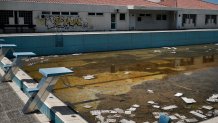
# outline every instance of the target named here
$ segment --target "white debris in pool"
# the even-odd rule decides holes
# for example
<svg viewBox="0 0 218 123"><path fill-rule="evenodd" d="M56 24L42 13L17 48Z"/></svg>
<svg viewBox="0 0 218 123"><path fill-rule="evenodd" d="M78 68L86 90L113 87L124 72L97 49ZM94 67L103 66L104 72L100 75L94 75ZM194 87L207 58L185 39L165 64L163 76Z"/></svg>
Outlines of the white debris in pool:
<svg viewBox="0 0 218 123"><path fill-rule="evenodd" d="M177 48L176 47L172 47L172 49L176 50Z"/></svg>
<svg viewBox="0 0 218 123"><path fill-rule="evenodd" d="M154 53L161 53L161 50L154 50Z"/></svg>
<svg viewBox="0 0 218 123"><path fill-rule="evenodd" d="M89 105L87 105L83 106L83 107L88 109L93 107Z"/></svg>
<svg viewBox="0 0 218 123"><path fill-rule="evenodd" d="M214 94L206 100L209 102L218 102L218 94Z"/></svg>
<svg viewBox="0 0 218 123"><path fill-rule="evenodd" d="M187 103L188 104L196 103L196 101L194 99L185 97L181 97L183 101Z"/></svg>
<svg viewBox="0 0 218 123"><path fill-rule="evenodd" d="M80 53L71 54L74 56L78 56L83 54L81 53Z"/></svg>
<svg viewBox="0 0 218 123"><path fill-rule="evenodd" d="M151 104L155 104L155 102L153 101L149 101L146 103Z"/></svg>
<svg viewBox="0 0 218 123"><path fill-rule="evenodd" d="M176 52L174 51L170 52L173 54L176 54Z"/></svg>
<svg viewBox="0 0 218 123"><path fill-rule="evenodd" d="M164 115L168 115L168 113L164 112L154 112L152 113L155 118L155 119L159 119L160 115L163 114Z"/></svg>
<svg viewBox="0 0 218 123"><path fill-rule="evenodd" d="M82 77L86 80L90 80L95 78L95 76L93 75L87 75Z"/></svg>
<svg viewBox="0 0 218 123"><path fill-rule="evenodd" d="M188 123L194 123L199 121L195 118L190 118L192 119L186 119L184 120Z"/></svg>
<svg viewBox="0 0 218 123"><path fill-rule="evenodd" d="M214 108L211 106L203 106L201 107L208 110L212 110Z"/></svg>
<svg viewBox="0 0 218 123"><path fill-rule="evenodd" d="M135 104L132 106L136 108L140 107L140 105L136 104Z"/></svg>
<svg viewBox="0 0 218 123"><path fill-rule="evenodd" d="M185 72L187 73L183 73L188 76L193 74L191 73L193 72Z"/></svg>
<svg viewBox="0 0 218 123"><path fill-rule="evenodd" d="M152 105L153 108L155 108L159 109L161 107L157 105Z"/></svg>
<svg viewBox="0 0 218 123"><path fill-rule="evenodd" d="M179 119L175 116L173 115L168 116L171 118L169 119L175 120Z"/></svg>
<svg viewBox="0 0 218 123"><path fill-rule="evenodd" d="M129 111L136 111L136 108L130 107L132 108L126 109Z"/></svg>
<svg viewBox="0 0 218 123"><path fill-rule="evenodd" d="M169 105L171 106L166 106L161 109L166 110L171 110L177 108L179 107L175 105Z"/></svg>
<svg viewBox="0 0 218 123"><path fill-rule="evenodd" d="M199 113L196 111L190 111L190 113L200 118L205 119L208 117L204 115L200 113Z"/></svg>
<svg viewBox="0 0 218 123"><path fill-rule="evenodd" d="M180 97L184 94L182 93L177 93L173 96Z"/></svg>
<svg viewBox="0 0 218 123"><path fill-rule="evenodd" d="M154 93L154 91L152 90L147 90L148 93Z"/></svg>
<svg viewBox="0 0 218 123"><path fill-rule="evenodd" d="M116 121L116 119L106 119L106 123L115 123Z"/></svg>
<svg viewBox="0 0 218 123"><path fill-rule="evenodd" d="M100 115L101 115L101 111L99 110L92 110L94 111L90 111L91 115L95 116Z"/></svg>
<svg viewBox="0 0 218 123"><path fill-rule="evenodd" d="M128 110L128 111L123 112L128 115L132 114L130 113L132 112Z"/></svg>
<svg viewBox="0 0 218 123"><path fill-rule="evenodd" d="M125 74L126 75L127 75L131 73L127 71L123 73Z"/></svg>
<svg viewBox="0 0 218 123"><path fill-rule="evenodd" d="M117 112L113 110L110 110L111 115L112 114L116 114Z"/></svg>
<svg viewBox="0 0 218 123"><path fill-rule="evenodd" d="M134 121L125 119L122 119L121 121L120 119L120 123L137 123Z"/></svg>
<svg viewBox="0 0 218 123"><path fill-rule="evenodd" d="M174 113L174 115L183 120L186 119L186 116L178 114L177 112L175 115Z"/></svg>
<svg viewBox="0 0 218 123"><path fill-rule="evenodd" d="M123 110L119 108L116 108L113 110L120 114L124 113L124 110Z"/></svg>

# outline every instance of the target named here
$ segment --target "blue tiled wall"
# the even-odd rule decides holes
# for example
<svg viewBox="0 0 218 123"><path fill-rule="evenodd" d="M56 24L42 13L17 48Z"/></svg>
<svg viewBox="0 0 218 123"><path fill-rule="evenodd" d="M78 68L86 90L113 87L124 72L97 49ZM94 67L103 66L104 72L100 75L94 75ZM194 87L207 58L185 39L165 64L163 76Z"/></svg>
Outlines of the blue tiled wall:
<svg viewBox="0 0 218 123"><path fill-rule="evenodd" d="M17 45L16 51L31 51L36 53L39 55L67 54L76 53L88 52L107 51L120 50L133 49L150 48L167 46L171 46L190 45L197 44L214 43L218 42L218 31L183 31L181 32L167 32L135 33L103 34L92 34L70 35L63 35L63 43L64 43L63 47L55 47L55 43L56 37L55 35L39 36L22 36L6 37L2 37L9 43L13 43Z"/></svg>

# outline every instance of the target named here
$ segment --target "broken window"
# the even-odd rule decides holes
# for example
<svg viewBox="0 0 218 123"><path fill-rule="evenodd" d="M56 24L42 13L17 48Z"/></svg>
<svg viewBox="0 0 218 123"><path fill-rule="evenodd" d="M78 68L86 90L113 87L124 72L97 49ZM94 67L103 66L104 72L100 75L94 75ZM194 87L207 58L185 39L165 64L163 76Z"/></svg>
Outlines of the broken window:
<svg viewBox="0 0 218 123"><path fill-rule="evenodd" d="M120 15L120 20L125 20L125 15L126 14L122 13Z"/></svg>
<svg viewBox="0 0 218 123"><path fill-rule="evenodd" d="M184 24L194 24L195 27L196 25L196 21L197 15L195 14L183 14L182 22L182 26L184 26Z"/></svg>

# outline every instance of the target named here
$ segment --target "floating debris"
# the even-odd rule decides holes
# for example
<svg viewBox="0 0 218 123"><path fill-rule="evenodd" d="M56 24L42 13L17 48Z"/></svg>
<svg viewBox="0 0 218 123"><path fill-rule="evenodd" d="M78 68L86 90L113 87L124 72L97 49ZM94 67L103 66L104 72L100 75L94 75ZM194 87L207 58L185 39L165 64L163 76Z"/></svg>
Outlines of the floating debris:
<svg viewBox="0 0 218 123"><path fill-rule="evenodd" d="M78 56L83 54L81 53L80 53L71 54L74 56Z"/></svg>
<svg viewBox="0 0 218 123"><path fill-rule="evenodd" d="M116 119L106 119L106 123L115 123L116 121Z"/></svg>
<svg viewBox="0 0 218 123"><path fill-rule="evenodd" d="M135 105L131 105L136 108L140 107L141 106L137 104L133 104Z"/></svg>
<svg viewBox="0 0 218 123"><path fill-rule="evenodd" d="M157 104L153 101L149 101L146 103L151 104Z"/></svg>
<svg viewBox="0 0 218 123"><path fill-rule="evenodd" d="M173 96L180 97L184 94L182 93L177 93Z"/></svg>
<svg viewBox="0 0 218 123"><path fill-rule="evenodd" d="M128 110L124 112L125 114L130 115L131 113L132 112Z"/></svg>
<svg viewBox="0 0 218 123"><path fill-rule="evenodd" d="M177 108L179 107L175 105L169 105L171 106L166 106L161 109L166 110L171 110Z"/></svg>
<svg viewBox="0 0 218 123"><path fill-rule="evenodd" d="M154 112L152 113L155 118L155 119L159 119L160 117L160 115L168 115L168 113L164 112Z"/></svg>
<svg viewBox="0 0 218 123"><path fill-rule="evenodd" d="M207 119L207 116L204 115L196 111L190 111L190 113L198 117L203 119Z"/></svg>
<svg viewBox="0 0 218 123"><path fill-rule="evenodd" d="M216 110L213 112L214 116L218 116L218 110Z"/></svg>
<svg viewBox="0 0 218 123"><path fill-rule="evenodd" d="M176 47L172 47L172 49L176 50L177 48Z"/></svg>
<svg viewBox="0 0 218 123"><path fill-rule="evenodd" d="M218 46L218 43L214 44Z"/></svg>
<svg viewBox="0 0 218 123"><path fill-rule="evenodd" d="M154 91L152 90L147 90L148 93L154 93Z"/></svg>
<svg viewBox="0 0 218 123"><path fill-rule="evenodd" d="M126 109L129 111L136 111L136 108L130 107L132 108Z"/></svg>
<svg viewBox="0 0 218 123"><path fill-rule="evenodd" d="M218 102L218 94L214 94L206 100L209 102Z"/></svg>
<svg viewBox="0 0 218 123"><path fill-rule="evenodd" d="M211 106L203 106L201 107L208 110L212 110L214 108Z"/></svg>
<svg viewBox="0 0 218 123"><path fill-rule="evenodd" d="M194 123L199 121L195 118L190 118L192 119L186 119L184 120L188 123Z"/></svg>
<svg viewBox="0 0 218 123"><path fill-rule="evenodd" d="M95 76L93 75L87 75L82 77L86 80L90 80L95 78Z"/></svg>
<svg viewBox="0 0 218 123"><path fill-rule="evenodd" d="M99 110L92 110L94 111L90 111L91 115L95 116L100 115L101 115L101 111Z"/></svg>
<svg viewBox="0 0 218 123"><path fill-rule="evenodd" d="M119 108L116 108L113 110L120 114L124 113L124 110L123 110Z"/></svg>
<svg viewBox="0 0 218 123"><path fill-rule="evenodd" d="M83 106L83 107L88 109L93 107L89 105L87 105Z"/></svg>
<svg viewBox="0 0 218 123"><path fill-rule="evenodd" d="M127 75L131 73L127 71L123 73L125 74L126 75Z"/></svg>
<svg viewBox="0 0 218 123"><path fill-rule="evenodd" d="M168 116L171 118L169 119L175 120L179 119L175 116L173 115Z"/></svg>
<svg viewBox="0 0 218 123"><path fill-rule="evenodd" d="M157 105L152 105L153 108L155 108L159 109L161 107Z"/></svg>
<svg viewBox="0 0 218 123"><path fill-rule="evenodd" d="M177 112L175 115L174 113L174 115L183 120L187 118L186 116L178 114Z"/></svg>
<svg viewBox="0 0 218 123"><path fill-rule="evenodd" d="M196 101L194 99L185 97L181 97L183 101L187 103L188 104L196 103Z"/></svg>
<svg viewBox="0 0 218 123"><path fill-rule="evenodd" d="M134 121L125 119L122 119L121 121L120 119L120 123L137 123Z"/></svg>
<svg viewBox="0 0 218 123"><path fill-rule="evenodd" d="M188 76L192 75L192 72L188 72L184 73L184 74Z"/></svg>
<svg viewBox="0 0 218 123"><path fill-rule="evenodd" d="M161 53L161 50L154 50L154 53Z"/></svg>

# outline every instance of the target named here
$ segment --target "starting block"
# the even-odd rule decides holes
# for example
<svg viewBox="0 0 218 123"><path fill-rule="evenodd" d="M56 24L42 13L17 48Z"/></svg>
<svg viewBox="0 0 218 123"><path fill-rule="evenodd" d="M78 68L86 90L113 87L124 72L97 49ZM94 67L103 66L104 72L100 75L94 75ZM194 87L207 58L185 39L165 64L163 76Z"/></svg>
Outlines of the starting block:
<svg viewBox="0 0 218 123"><path fill-rule="evenodd" d="M35 56L36 54L32 52L14 52L13 54L15 57L14 62L13 60L12 64L8 65L8 64L3 66L4 70L5 73L1 79L1 82L5 81L9 81L12 80L12 79L16 74L19 70L19 67L23 66L22 65L22 61L21 63L22 58L30 57L31 56Z"/></svg>
<svg viewBox="0 0 218 123"><path fill-rule="evenodd" d="M29 113L33 112L38 109L40 109L42 105L48 96L49 94L53 89L53 88L60 76L73 73L71 70L64 67L57 67L55 68L49 68L39 69L39 71L43 76L36 88L27 89L27 92L32 93L31 97L29 99L25 105L23 109L23 113Z"/></svg>

